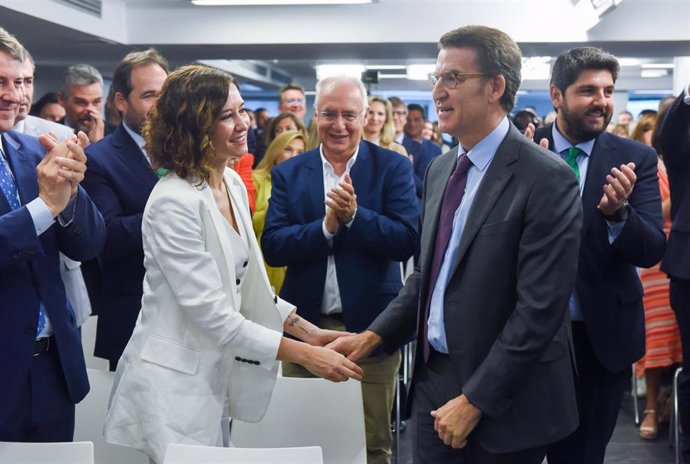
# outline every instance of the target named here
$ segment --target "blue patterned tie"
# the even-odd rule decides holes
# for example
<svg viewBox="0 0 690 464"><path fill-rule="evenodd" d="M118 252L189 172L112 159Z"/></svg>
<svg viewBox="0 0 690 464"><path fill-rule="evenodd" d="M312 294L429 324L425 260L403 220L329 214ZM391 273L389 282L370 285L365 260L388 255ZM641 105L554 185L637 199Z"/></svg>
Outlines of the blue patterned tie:
<svg viewBox="0 0 690 464"><path fill-rule="evenodd" d="M12 174L3 154L1 147L0 149L0 189L7 200L11 209L16 211L20 206L17 188ZM45 328L46 322L45 310L42 302L39 307L39 315L36 335L40 334L43 330ZM0 143L2 140L0 137Z"/></svg>

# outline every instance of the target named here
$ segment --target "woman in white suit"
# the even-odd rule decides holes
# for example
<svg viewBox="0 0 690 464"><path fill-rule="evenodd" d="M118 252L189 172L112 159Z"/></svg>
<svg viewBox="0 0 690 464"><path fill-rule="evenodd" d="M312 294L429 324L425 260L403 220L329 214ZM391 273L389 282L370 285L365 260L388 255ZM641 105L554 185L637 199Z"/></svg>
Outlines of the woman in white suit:
<svg viewBox="0 0 690 464"><path fill-rule="evenodd" d="M161 463L169 443L184 443L220 446L227 443L227 416L247 421L260 421L268 405L277 375L278 359L299 362L315 374L338 382L353 377L361 380L362 370L337 352L321 347L341 334L321 330L296 315L294 306L272 294L252 227L245 188L239 176L225 165L247 152L248 117L236 83L228 73L202 66L184 66L168 76L145 130L146 148L154 168L168 171L152 191L143 215L142 229L146 271L141 312L133 334L119 362L105 426L105 441L142 450L156 463ZM283 337L283 330L309 343Z"/></svg>

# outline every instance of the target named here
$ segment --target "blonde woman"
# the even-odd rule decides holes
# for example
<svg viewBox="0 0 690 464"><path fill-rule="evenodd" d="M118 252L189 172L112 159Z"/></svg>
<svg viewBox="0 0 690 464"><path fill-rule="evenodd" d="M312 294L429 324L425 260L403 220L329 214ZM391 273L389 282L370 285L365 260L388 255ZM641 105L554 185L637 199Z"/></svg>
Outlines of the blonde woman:
<svg viewBox="0 0 690 464"><path fill-rule="evenodd" d="M269 146L265 155L253 173L253 180L257 191L255 208L252 220L255 235L260 243L268 207L268 202L271 195L271 172L274 166L304 152L306 148L306 139L303 133L299 131L288 131L278 135ZM277 295L280 291L285 277L286 267L272 267L265 264L266 269L270 283Z"/></svg>
<svg viewBox="0 0 690 464"><path fill-rule="evenodd" d="M395 135L395 130L392 117L392 105L387 99L377 96L370 96L368 99L368 107L365 119L365 125L363 129L363 139L373 143L383 148L397 152L405 156L408 156L407 150L401 145L394 141Z"/></svg>

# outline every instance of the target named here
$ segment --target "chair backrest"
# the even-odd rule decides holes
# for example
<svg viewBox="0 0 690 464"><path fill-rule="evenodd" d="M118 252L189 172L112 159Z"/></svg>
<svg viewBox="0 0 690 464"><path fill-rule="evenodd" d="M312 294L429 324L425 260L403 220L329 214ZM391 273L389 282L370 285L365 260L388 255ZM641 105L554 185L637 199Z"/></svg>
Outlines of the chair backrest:
<svg viewBox="0 0 690 464"><path fill-rule="evenodd" d="M89 442L28 443L8 442L0 442L0 463L7 464L94 464L94 450L93 443Z"/></svg>
<svg viewBox="0 0 690 464"><path fill-rule="evenodd" d="M81 334L84 356L87 368L104 370L108 370L109 364L107 360L100 358L94 356L95 340L96 336L98 316L89 316L84 322L81 327Z"/></svg>
<svg viewBox="0 0 690 464"><path fill-rule="evenodd" d="M137 450L105 443L103 435L103 431L107 409L115 373L97 369L87 369L91 389L85 399L76 405L75 430L74 440L93 441L96 463L101 464L148 464L148 457Z"/></svg>
<svg viewBox="0 0 690 464"><path fill-rule="evenodd" d="M323 464L323 457L321 448L317 446L280 448L226 448L179 444L170 444L167 448L163 464L226 464L231 463L254 464Z"/></svg>
<svg viewBox="0 0 690 464"><path fill-rule="evenodd" d="M236 447L254 448L302 446L319 446L323 449L324 462L331 464L343 464L366 463L366 451L361 384L355 380L339 383L334 383L323 379L278 377L267 413L259 423L248 423L233 419L231 426L231 441Z"/></svg>

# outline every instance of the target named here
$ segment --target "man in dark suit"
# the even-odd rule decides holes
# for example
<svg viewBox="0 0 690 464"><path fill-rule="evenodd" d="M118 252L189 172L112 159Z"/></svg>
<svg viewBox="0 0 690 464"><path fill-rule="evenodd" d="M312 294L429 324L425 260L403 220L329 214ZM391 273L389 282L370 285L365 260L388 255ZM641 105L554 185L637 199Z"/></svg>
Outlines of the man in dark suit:
<svg viewBox="0 0 690 464"><path fill-rule="evenodd" d="M410 393L415 463L542 463L547 445L568 435L577 425L572 363L569 353L567 306L575 276L582 213L574 174L559 158L524 138L507 119L520 84L521 54L517 44L504 32L481 26L466 26L443 35L435 71L430 76L441 130L458 138L461 146L433 160L425 176L420 262L397 297L364 333L335 341L331 347L357 360L379 345L393 349L417 329L418 341Z"/></svg>
<svg viewBox="0 0 690 464"><path fill-rule="evenodd" d="M415 179L419 179L419 184L418 197L421 197L421 187L424 176L429 165L433 159L441 154L441 147L437 144L423 138L422 134L426 120L424 108L418 104L410 104L407 108L408 113L405 128L405 136L416 143L420 144L421 148L417 152L413 162L414 167Z"/></svg>
<svg viewBox="0 0 690 464"><path fill-rule="evenodd" d="M608 134L605 130L613 114L613 93L619 67L617 58L597 48L584 47L568 50L559 56L552 70L550 93L557 115L554 125L537 130L534 140L548 139L548 147L564 159L578 175L583 207L583 223L577 280L569 305L577 369L577 385L580 425L575 433L548 450L548 463L603 463L606 447L615 426L625 386L629 380L631 364L644 355L645 334L641 284L636 267L650 267L661 259L666 244L662 225L661 202L657 176L657 157L653 150L642 144Z"/></svg>
<svg viewBox="0 0 690 464"><path fill-rule="evenodd" d="M671 191L671 209L672 227L661 269L668 274L671 280L670 296L671 305L675 312L681 335L683 351L683 369L679 382L680 417L683 434L683 459L686 464L690 464L690 88L686 88L672 105L663 123L659 139L661 150L668 174Z"/></svg>
<svg viewBox="0 0 690 464"><path fill-rule="evenodd" d="M321 142L320 147L277 165L272 172L272 192L261 242L266 262L272 266L289 266L280 295L300 308L300 315L325 329L360 331L367 327L395 296L402 286L400 263L408 259L418 246L418 214L410 161L396 153L361 140L367 98L363 84L357 79L340 76L319 81L316 88L315 121ZM391 452L390 417L400 353L391 354L377 353L361 362L365 373L362 383L367 441L368 463L389 463ZM304 375L291 366L284 365L284 375Z"/></svg>
<svg viewBox="0 0 690 464"><path fill-rule="evenodd" d="M17 40L0 27L0 320L0 441L71 441L73 437L75 404L85 397L89 387L78 327L73 309L67 300L59 269L59 251L76 260L90 259L100 253L105 237L105 228L101 215L79 184L83 178L86 160L82 148L88 141L85 134L58 144L47 135L38 139L11 131L22 97L22 73L24 50Z"/></svg>
<svg viewBox="0 0 690 464"><path fill-rule="evenodd" d="M83 185L103 215L107 226L107 238L105 247L99 258L101 281L101 305L99 313L95 350L95 355L109 360L111 369L115 369L118 361L131 335L140 310L144 275L141 223L143 212L150 193L158 179L151 167L144 149L144 142L141 131L150 109L154 104L167 75L167 62L155 49L130 53L121 61L115 71L112 84L115 89L115 103L123 118L123 123L111 134L98 143L91 145L86 149L88 170Z"/></svg>
<svg viewBox="0 0 690 464"><path fill-rule="evenodd" d="M395 130L395 142L403 146L407 150L408 155L412 157L413 165L413 178L417 197L421 200L422 192L423 171L421 176L417 174L416 166L418 158L422 158L423 149L422 144L414 140L405 133L405 127L407 122L408 112L406 103L396 96L388 98L392 105L393 123Z"/></svg>

